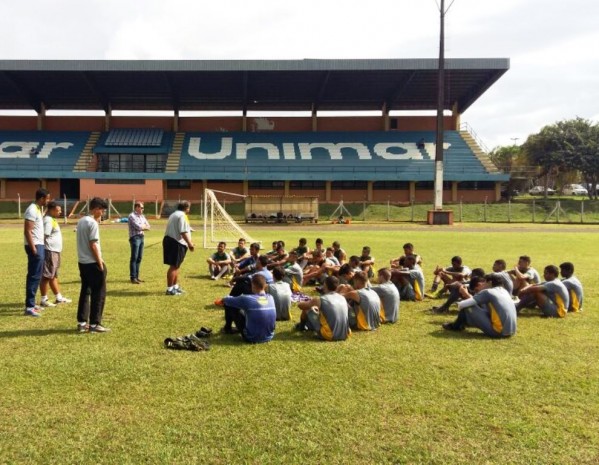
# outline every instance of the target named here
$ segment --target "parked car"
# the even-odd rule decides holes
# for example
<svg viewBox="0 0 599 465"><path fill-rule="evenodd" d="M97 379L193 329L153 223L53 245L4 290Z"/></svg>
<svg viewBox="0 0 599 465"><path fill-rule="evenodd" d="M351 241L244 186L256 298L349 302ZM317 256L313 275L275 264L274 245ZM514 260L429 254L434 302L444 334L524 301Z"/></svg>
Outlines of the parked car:
<svg viewBox="0 0 599 465"><path fill-rule="evenodd" d="M568 184L563 187L562 191L564 195L588 195L588 190L583 186L579 184Z"/></svg>
<svg viewBox="0 0 599 465"><path fill-rule="evenodd" d="M545 193L545 187L543 186L535 186L527 192L531 195L544 195ZM547 189L547 195L553 195L557 192L554 189L548 188Z"/></svg>

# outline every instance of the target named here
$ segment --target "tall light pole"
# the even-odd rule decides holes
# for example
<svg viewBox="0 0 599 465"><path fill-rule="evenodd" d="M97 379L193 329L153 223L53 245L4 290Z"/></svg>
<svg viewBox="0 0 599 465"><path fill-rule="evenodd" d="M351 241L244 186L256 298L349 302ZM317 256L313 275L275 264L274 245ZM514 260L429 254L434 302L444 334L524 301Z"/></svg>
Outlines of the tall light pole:
<svg viewBox="0 0 599 465"><path fill-rule="evenodd" d="M444 20L446 12L450 9L454 1L452 0L449 6L445 10L445 0L440 0L440 4L438 3L440 14L440 32L439 51L437 92L437 117L436 140L435 163L435 178L434 185L435 191L434 210L442 210L443 206L443 161L444 155L443 151L444 135L444 92L445 88L444 31Z"/></svg>

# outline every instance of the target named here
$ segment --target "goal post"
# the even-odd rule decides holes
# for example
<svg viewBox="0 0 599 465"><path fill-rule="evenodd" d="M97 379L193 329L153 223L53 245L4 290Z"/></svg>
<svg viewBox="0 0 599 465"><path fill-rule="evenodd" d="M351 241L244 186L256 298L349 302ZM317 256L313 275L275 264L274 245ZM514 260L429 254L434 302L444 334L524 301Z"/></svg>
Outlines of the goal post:
<svg viewBox="0 0 599 465"><path fill-rule="evenodd" d="M257 242L242 228L235 222L218 201L215 192L218 192L230 196L245 198L243 195L209 189L204 189L204 196L203 221L204 233L203 244L204 248L212 248L219 242L223 241L229 243L237 243L238 239L244 237L247 243Z"/></svg>

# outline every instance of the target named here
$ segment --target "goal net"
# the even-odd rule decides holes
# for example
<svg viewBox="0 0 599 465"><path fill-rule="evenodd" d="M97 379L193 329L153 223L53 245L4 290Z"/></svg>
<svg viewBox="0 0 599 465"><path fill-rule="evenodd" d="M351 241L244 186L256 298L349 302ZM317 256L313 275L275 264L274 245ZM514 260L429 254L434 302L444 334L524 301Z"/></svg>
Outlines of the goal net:
<svg viewBox="0 0 599 465"><path fill-rule="evenodd" d="M244 238L247 243L257 242L242 228L235 222L218 201L214 192L218 192L229 196L246 197L242 195L226 192L216 191L209 189L205 189L204 194L204 248L211 248L221 241L236 244L239 238Z"/></svg>

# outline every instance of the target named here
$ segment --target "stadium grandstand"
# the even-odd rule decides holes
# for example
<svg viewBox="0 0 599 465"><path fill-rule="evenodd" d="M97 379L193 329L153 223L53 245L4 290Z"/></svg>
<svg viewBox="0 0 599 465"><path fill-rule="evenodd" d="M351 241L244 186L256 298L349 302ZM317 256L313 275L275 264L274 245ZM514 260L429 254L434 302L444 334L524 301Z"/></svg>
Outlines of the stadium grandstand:
<svg viewBox="0 0 599 465"><path fill-rule="evenodd" d="M408 112L436 110L437 59L310 60L257 61L0 61L0 167L0 199L11 199L44 186L57 196L73 199L101 196L119 200L150 200L201 199L205 187L246 195L294 195L317 196L321 203L347 201L431 202L434 196L435 116L414 116ZM447 59L445 65L444 202L499 200L501 183L509 176L498 171L469 131L461 130L461 115L510 68L508 59ZM122 110L144 111L167 110L171 116L119 116L112 113ZM70 116L47 114L51 110L100 110L102 116ZM377 111L379 116L343 116L348 112L366 111ZM280 116L285 112L303 112L307 116ZM235 112L235 116L214 116L215 112ZM30 116L12 110L32 110Z"/></svg>

